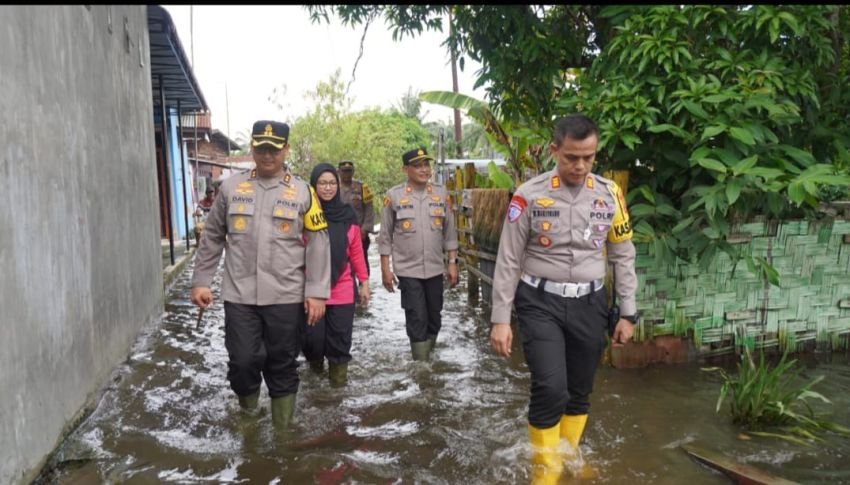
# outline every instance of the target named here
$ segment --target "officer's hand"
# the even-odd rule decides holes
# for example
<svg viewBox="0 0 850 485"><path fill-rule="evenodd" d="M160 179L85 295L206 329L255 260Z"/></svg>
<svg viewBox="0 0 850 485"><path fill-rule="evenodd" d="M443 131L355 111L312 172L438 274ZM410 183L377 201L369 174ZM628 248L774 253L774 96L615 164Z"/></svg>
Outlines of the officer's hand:
<svg viewBox="0 0 850 485"><path fill-rule="evenodd" d="M634 324L622 318L618 322L611 340L614 347L621 347L631 339L634 333Z"/></svg>
<svg viewBox="0 0 850 485"><path fill-rule="evenodd" d="M213 301L213 297L211 291L209 287L197 287L193 287L191 291L191 302L201 308L205 309L211 305Z"/></svg>
<svg viewBox="0 0 850 485"><path fill-rule="evenodd" d="M388 270L382 270L382 283L385 289L391 293L393 293L396 285L398 281L392 271Z"/></svg>
<svg viewBox="0 0 850 485"><path fill-rule="evenodd" d="M307 324L311 326L315 325L324 315L325 311L325 300L316 298L307 297L304 302L305 312L307 315Z"/></svg>
<svg viewBox="0 0 850 485"><path fill-rule="evenodd" d="M457 263L450 263L448 266L448 270L447 272L448 276L448 280L450 287L455 287L458 282L458 267Z"/></svg>
<svg viewBox="0 0 850 485"><path fill-rule="evenodd" d="M512 339L512 331L510 324L498 323L493 322L491 330L490 339L491 346L497 355L505 357L510 357L511 353Z"/></svg>
<svg viewBox="0 0 850 485"><path fill-rule="evenodd" d="M370 299L370 289L368 281L361 282L359 293L360 297L360 303L363 308L367 307Z"/></svg>

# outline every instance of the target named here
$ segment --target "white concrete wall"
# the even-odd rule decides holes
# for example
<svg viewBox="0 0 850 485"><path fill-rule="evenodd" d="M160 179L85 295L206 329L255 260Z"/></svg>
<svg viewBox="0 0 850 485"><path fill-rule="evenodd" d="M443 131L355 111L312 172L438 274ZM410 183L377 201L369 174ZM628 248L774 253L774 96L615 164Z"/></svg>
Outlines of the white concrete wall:
<svg viewBox="0 0 850 485"><path fill-rule="evenodd" d="M162 276L146 6L0 6L0 206L0 484L29 482L77 415L99 394L113 370L125 358L139 329L160 316L162 309Z"/></svg>

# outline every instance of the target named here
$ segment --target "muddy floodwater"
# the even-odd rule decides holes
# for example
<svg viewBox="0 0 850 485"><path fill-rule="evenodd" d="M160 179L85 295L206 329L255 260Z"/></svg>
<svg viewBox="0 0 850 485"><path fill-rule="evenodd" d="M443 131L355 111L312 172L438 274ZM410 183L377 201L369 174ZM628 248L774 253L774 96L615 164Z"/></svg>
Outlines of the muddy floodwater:
<svg viewBox="0 0 850 485"><path fill-rule="evenodd" d="M244 421L227 382L222 302L217 299L198 330L195 326L197 311L189 302L190 265L167 296L166 311L158 327L144 330L116 379L91 414L60 446L39 481L62 484L116 483L387 484L393 483L476 484L528 483L530 450L526 425L529 377L519 346L509 361L495 356L489 349L486 317L480 309L468 308L463 278L458 288L446 292L442 329L431 362L412 362L398 292L390 294L381 287L376 254L371 254L373 303L356 315L348 387L331 389L326 377L313 374L302 360L293 431L283 434L273 432L266 388L262 387L259 417ZM742 439L726 413L715 414L720 375L701 371L698 364L624 370L601 366L596 378L589 422L580 448L596 477L579 480L564 474L562 483L650 483L698 485L731 483L728 478L695 462L679 447L683 444L698 445L798 483L850 483L850 440L832 435L811 447L765 438ZM804 377L828 376L816 389L833 401L832 406L818 405L817 410L833 412L832 420L850 427L850 358L845 354L806 357ZM219 273L213 293L218 298Z"/></svg>

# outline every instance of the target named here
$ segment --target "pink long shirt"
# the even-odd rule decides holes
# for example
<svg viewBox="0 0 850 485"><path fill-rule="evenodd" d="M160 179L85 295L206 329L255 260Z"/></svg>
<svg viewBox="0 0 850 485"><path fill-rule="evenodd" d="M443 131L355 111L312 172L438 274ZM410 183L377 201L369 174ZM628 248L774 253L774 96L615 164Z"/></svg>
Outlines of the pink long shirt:
<svg viewBox="0 0 850 485"><path fill-rule="evenodd" d="M361 234L360 227L352 223L347 234L348 240L347 255L350 262L359 281L368 281L368 276L367 269L361 241ZM326 305L342 305L354 303L354 292L353 281L350 269L346 267L332 289L330 298L326 301Z"/></svg>

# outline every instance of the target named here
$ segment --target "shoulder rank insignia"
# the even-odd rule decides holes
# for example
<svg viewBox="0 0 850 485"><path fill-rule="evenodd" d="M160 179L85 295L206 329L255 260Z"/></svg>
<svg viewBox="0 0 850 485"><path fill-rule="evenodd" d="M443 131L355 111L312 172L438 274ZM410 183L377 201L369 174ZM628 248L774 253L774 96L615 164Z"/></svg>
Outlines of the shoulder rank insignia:
<svg viewBox="0 0 850 485"><path fill-rule="evenodd" d="M593 179L589 174L588 177L586 179L586 187L589 189L593 189L594 187L594 183Z"/></svg>
<svg viewBox="0 0 850 485"><path fill-rule="evenodd" d="M391 199L387 196L385 196L383 200L383 205L384 207L388 207L390 205L391 201Z"/></svg>
<svg viewBox="0 0 850 485"><path fill-rule="evenodd" d="M251 183L246 181L246 182L239 183L236 188L235 191L240 194L249 194L253 193L253 187Z"/></svg>
<svg viewBox="0 0 850 485"><path fill-rule="evenodd" d="M550 181L550 185L552 189L556 189L560 188L561 184L561 182L560 178L557 174L552 176Z"/></svg>

